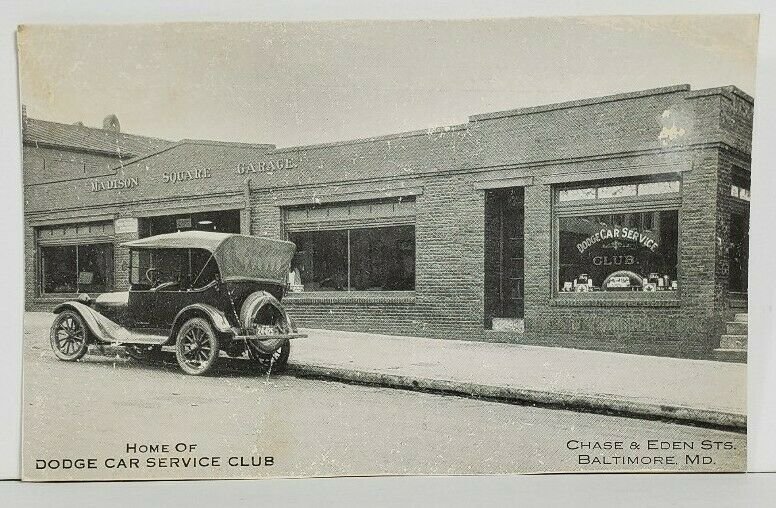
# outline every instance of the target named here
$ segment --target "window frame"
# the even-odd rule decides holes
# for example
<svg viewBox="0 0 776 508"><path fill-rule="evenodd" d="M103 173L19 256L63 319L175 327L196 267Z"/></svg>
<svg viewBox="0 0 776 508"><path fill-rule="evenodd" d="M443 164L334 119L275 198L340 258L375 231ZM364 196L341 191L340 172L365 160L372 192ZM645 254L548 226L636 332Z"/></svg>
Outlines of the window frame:
<svg viewBox="0 0 776 508"><path fill-rule="evenodd" d="M624 292L607 291L571 293L561 292L559 285L560 257L560 219L566 217L575 217L598 214L603 215L630 213L669 211L677 211L677 245L676 280L682 281L681 253L682 249L682 199L683 183L680 174L654 179L619 179L577 182L552 185L552 214L550 247L551 257L549 297L552 305L593 306L600 304L615 306L676 306L681 298L684 284L679 284L676 291L646 292L642 291ZM658 181L679 181L679 192L610 198L601 198L564 201L560 202L560 192L564 190L660 182Z"/></svg>
<svg viewBox="0 0 776 508"><path fill-rule="evenodd" d="M364 224L339 228L327 228L289 231L284 231L285 239L292 242L291 235L298 234L344 231L346 233L347 251L346 263L347 269L347 290L302 291L288 294L297 297L329 296L333 297L345 295L414 295L417 287L417 227L415 221L408 223L399 223L387 225L381 224ZM366 290L352 289L352 254L351 233L355 230L361 230L408 227L412 226L414 252L413 259L413 288L406 290Z"/></svg>
<svg viewBox="0 0 776 508"><path fill-rule="evenodd" d="M344 199L323 198L318 202L311 203L309 199L298 199L286 201L279 205L281 213L281 237L289 241L292 234L320 231L348 230L399 226L412 226L414 232L415 258L415 275L414 290L393 290L379 291L351 290L289 292L285 298L301 303L365 303L414 304L418 281L417 232L416 206L422 193L414 192L387 197L369 192L369 197L359 197ZM348 213L335 218L330 217L311 220L289 220L289 215L302 209L317 208L339 208L343 210L348 209ZM383 205L387 203L398 203L399 211L394 204L394 213L388 213L384 210L367 216L350 213L354 207L364 212L368 206L372 211L372 205Z"/></svg>
<svg viewBox="0 0 776 508"><path fill-rule="evenodd" d="M111 251L110 260L110 269L105 273L108 280L105 291L94 293L99 294L114 291L115 287L115 243L111 240L106 239L89 242L47 242L41 243L37 246L38 260L38 296L43 298L50 297L57 297L71 295L77 295L82 293L78 282L79 264L79 255L78 251L81 247L104 246L108 246ZM76 251L76 283L74 292L49 292L45 290L45 279L46 273L45 268L44 249L49 248L57 248L60 247L74 247Z"/></svg>

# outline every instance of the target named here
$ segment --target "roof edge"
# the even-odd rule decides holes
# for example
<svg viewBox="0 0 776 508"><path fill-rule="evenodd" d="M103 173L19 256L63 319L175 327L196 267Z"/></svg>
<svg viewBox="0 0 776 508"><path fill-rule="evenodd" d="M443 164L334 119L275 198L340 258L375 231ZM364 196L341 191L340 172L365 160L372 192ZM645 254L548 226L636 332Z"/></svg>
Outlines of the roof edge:
<svg viewBox="0 0 776 508"><path fill-rule="evenodd" d="M56 143L25 139L22 139L22 146L30 146L64 150L71 152L87 153L104 156L109 156L119 160L124 160L128 163L133 160L144 154L142 153L138 153L132 150L124 150L120 153L112 150L105 150L93 148L73 147L75 146L60 143Z"/></svg>
<svg viewBox="0 0 776 508"><path fill-rule="evenodd" d="M239 147L245 148L262 149L274 150L277 146L275 144L263 143L254 143L240 142L222 141L214 140L196 139L184 138L186 139L181 139L179 143L203 145Z"/></svg>
<svg viewBox="0 0 776 508"><path fill-rule="evenodd" d="M352 145L368 143L380 141L390 141L396 139L403 139L413 137L465 130L468 128L468 123L441 126L389 134L346 140L290 146L277 148L271 152L277 154L319 148Z"/></svg>
<svg viewBox="0 0 776 508"><path fill-rule="evenodd" d="M139 140L144 140L165 143L172 143L172 141L162 138L129 132L123 131L112 131L99 127L61 122L26 116L25 114L22 125L26 127L27 124L38 122L48 124L53 124L59 126L81 130L86 130L111 133L117 136L122 136Z"/></svg>
<svg viewBox="0 0 776 508"><path fill-rule="evenodd" d="M690 91L692 87L688 84L682 84L656 88L638 91L581 99L543 105L519 108L495 112L470 115L469 122L476 122L550 111L562 109L566 109L602 103L646 97L651 96Z"/></svg>
<svg viewBox="0 0 776 508"><path fill-rule="evenodd" d="M687 96L687 98L693 98L714 95L732 95L740 98L754 106L754 98L736 86L734 85L725 85L727 86L714 87L696 90L691 91Z"/></svg>

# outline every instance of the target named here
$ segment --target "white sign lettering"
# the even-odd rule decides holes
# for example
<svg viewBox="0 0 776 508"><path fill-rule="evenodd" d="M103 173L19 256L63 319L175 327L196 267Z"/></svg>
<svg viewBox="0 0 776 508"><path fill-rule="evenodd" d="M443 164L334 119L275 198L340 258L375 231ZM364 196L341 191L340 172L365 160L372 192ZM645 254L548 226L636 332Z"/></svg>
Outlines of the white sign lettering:
<svg viewBox="0 0 776 508"><path fill-rule="evenodd" d="M115 179L100 181L102 180L92 180L90 183L91 191L94 192L109 190L129 189L139 185L138 177L131 177L127 178Z"/></svg>
<svg viewBox="0 0 776 508"><path fill-rule="evenodd" d="M291 158L284 158L286 159L281 159L265 161L261 161L257 163L238 163L236 172L242 174L283 170L295 169L297 166Z"/></svg>

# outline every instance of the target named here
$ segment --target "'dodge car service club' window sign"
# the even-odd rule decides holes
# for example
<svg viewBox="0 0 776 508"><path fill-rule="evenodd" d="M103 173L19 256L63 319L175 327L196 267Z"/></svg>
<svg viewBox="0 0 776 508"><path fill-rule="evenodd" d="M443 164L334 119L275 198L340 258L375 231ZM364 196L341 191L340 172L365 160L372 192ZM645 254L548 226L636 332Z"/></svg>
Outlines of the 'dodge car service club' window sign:
<svg viewBox="0 0 776 508"><path fill-rule="evenodd" d="M671 248L674 243L670 238L673 218L670 212L653 212L647 214L652 221L649 228L600 221L593 217L574 217L561 219L561 237L560 260L561 280L560 292L613 291L660 291L678 289L675 277L675 264L671 259ZM664 245L662 236L666 238L668 245Z"/></svg>

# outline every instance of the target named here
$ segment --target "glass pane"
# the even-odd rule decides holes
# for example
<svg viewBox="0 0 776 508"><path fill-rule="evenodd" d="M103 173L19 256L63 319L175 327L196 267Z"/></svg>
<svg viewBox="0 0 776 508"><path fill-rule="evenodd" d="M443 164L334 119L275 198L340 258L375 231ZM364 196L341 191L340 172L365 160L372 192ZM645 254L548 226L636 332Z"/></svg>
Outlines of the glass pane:
<svg viewBox="0 0 776 508"><path fill-rule="evenodd" d="M638 189L638 195L648 195L672 193L678 193L680 190L680 181L665 181L663 182L652 182L639 184Z"/></svg>
<svg viewBox="0 0 776 508"><path fill-rule="evenodd" d="M559 265L558 269L559 291L564 292L612 291L672 291L678 288L677 280L678 211L673 211L647 212L642 214L642 223L649 222L652 228L648 229L624 226L622 221L613 222L613 218L618 219L622 216L615 216L604 222L600 216L583 216L560 218L559 223Z"/></svg>
<svg viewBox="0 0 776 508"><path fill-rule="evenodd" d="M340 291L348 289L347 244L347 231L315 231L290 234L290 240L296 244L297 250L292 266L292 291ZM294 281L301 281L301 284L295 284Z"/></svg>
<svg viewBox="0 0 776 508"><path fill-rule="evenodd" d="M190 287L194 289L202 288L215 281L219 274L218 265L210 252L203 249L191 249L191 282L186 287Z"/></svg>
<svg viewBox="0 0 776 508"><path fill-rule="evenodd" d="M81 292L104 292L112 289L113 259L113 244L95 244L93 245L82 245L78 246L78 290Z"/></svg>
<svg viewBox="0 0 776 508"><path fill-rule="evenodd" d="M130 284L134 285L140 283L140 272L143 261L141 257L141 251L130 251Z"/></svg>
<svg viewBox="0 0 776 508"><path fill-rule="evenodd" d="M163 249L165 250L133 251L132 256L132 268L130 281L135 289L147 289L165 284L165 290L179 290L186 287L191 282L188 249Z"/></svg>
<svg viewBox="0 0 776 508"><path fill-rule="evenodd" d="M351 290L370 291L413 290L415 278L415 235L414 226L399 226L395 227L369 228L351 230Z"/></svg>
<svg viewBox="0 0 776 508"><path fill-rule="evenodd" d="M76 246L57 246L55 247L41 247L43 270L43 292L48 293L73 293L77 292L77 271Z"/></svg>
<svg viewBox="0 0 776 508"><path fill-rule="evenodd" d="M618 186L614 186L602 187L598 188L598 199L607 198L612 198L632 196L636 196L636 185L620 185Z"/></svg>
<svg viewBox="0 0 776 508"><path fill-rule="evenodd" d="M150 251L140 250L135 250L131 252L131 263L132 267L130 275L130 282L133 286L146 285L150 287L150 282L145 279L146 271L151 268L151 255Z"/></svg>
<svg viewBox="0 0 776 508"><path fill-rule="evenodd" d="M581 189L571 189L561 190L559 193L559 199L561 202L579 200L590 200L596 198L596 188L583 188Z"/></svg>

